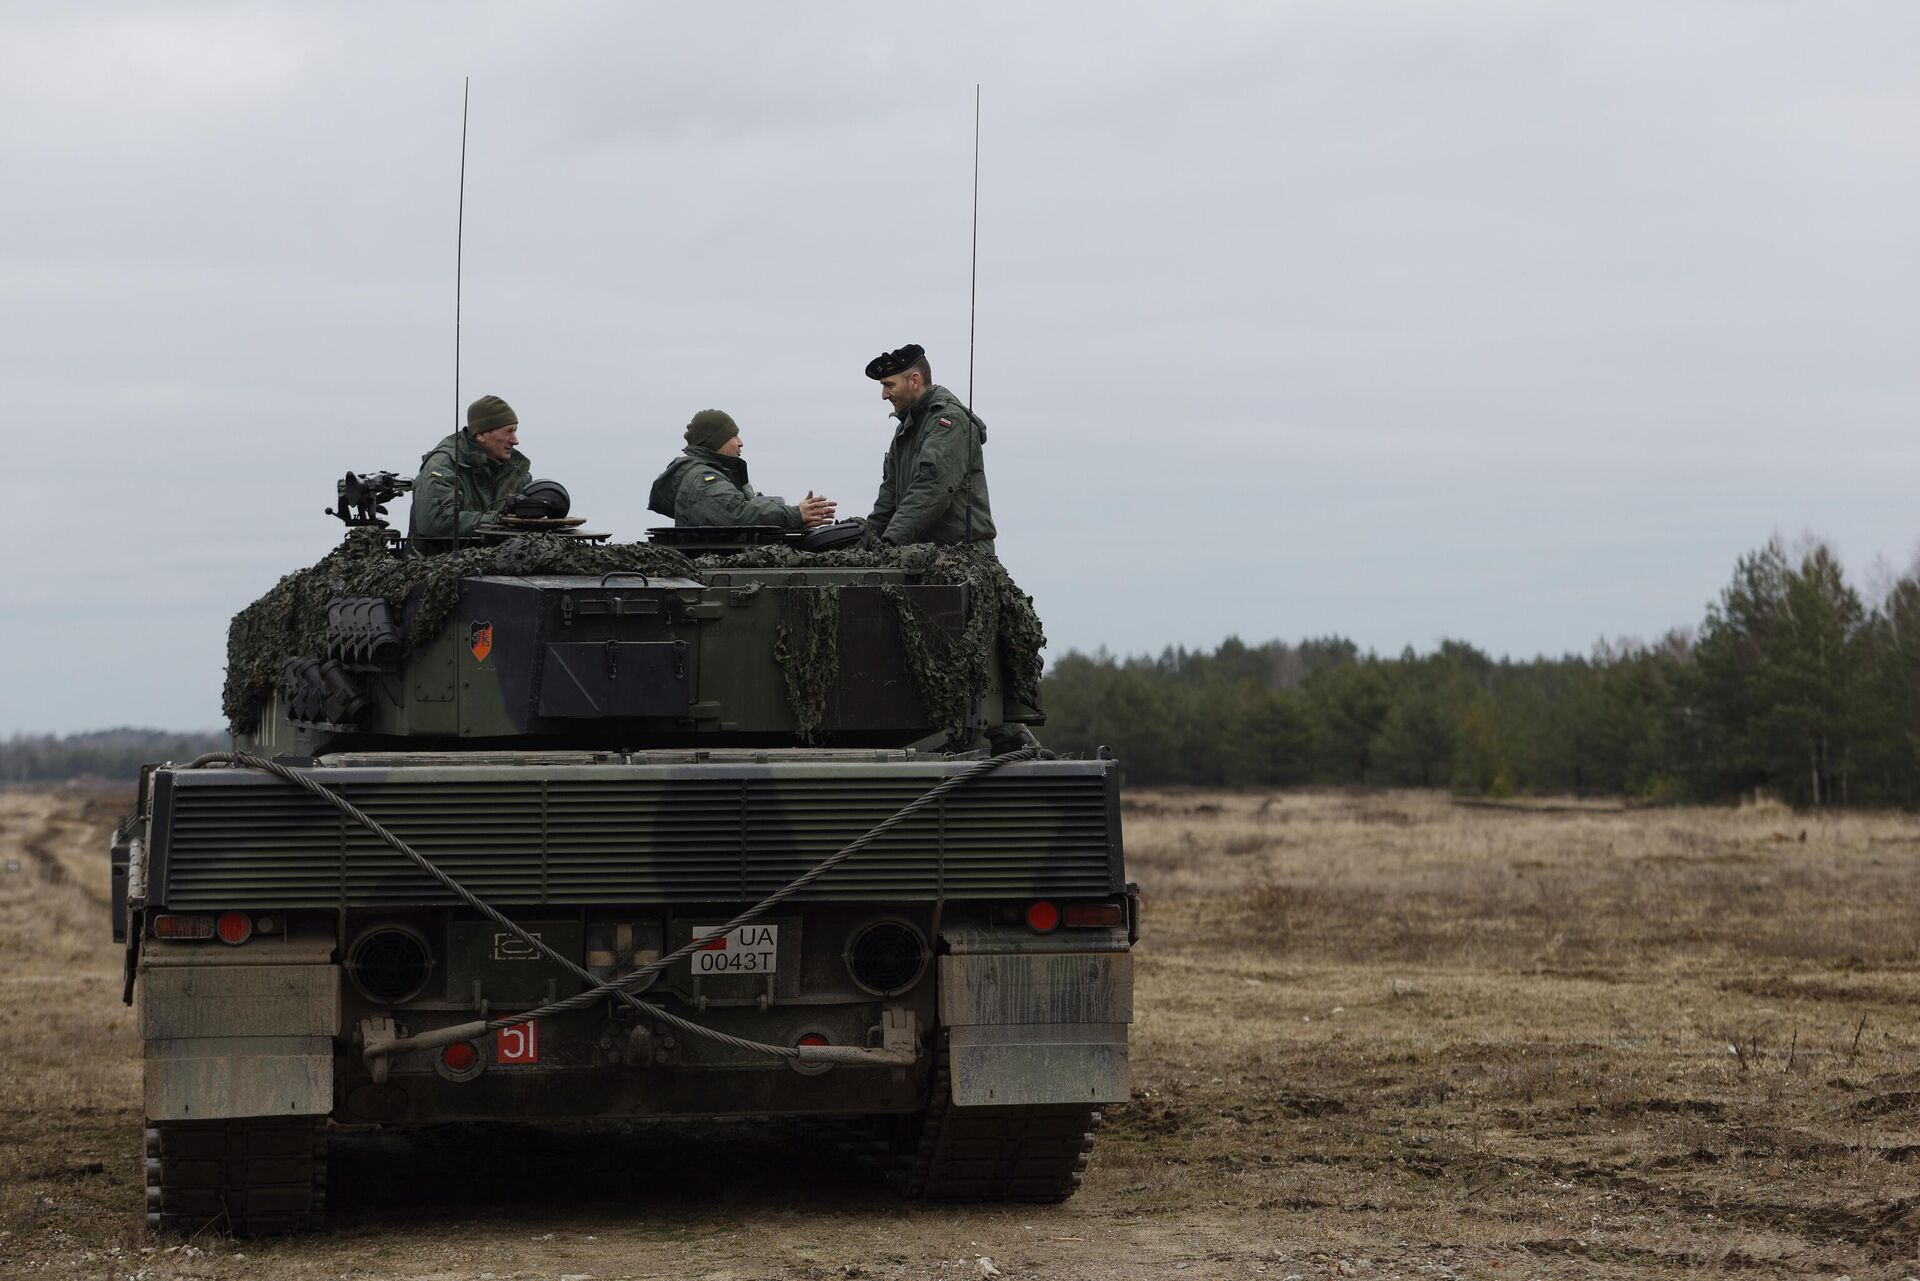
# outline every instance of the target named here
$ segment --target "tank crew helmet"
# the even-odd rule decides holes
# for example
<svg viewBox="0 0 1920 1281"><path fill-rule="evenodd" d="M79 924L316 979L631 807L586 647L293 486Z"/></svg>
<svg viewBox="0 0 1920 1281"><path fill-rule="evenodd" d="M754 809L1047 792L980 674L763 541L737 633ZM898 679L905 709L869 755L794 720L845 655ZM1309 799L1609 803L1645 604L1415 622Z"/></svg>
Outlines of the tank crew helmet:
<svg viewBox="0 0 1920 1281"><path fill-rule="evenodd" d="M909 344L897 350L880 355L868 363L864 374L869 378L877 381L908 371L925 358L924 348L917 344Z"/></svg>
<svg viewBox="0 0 1920 1281"><path fill-rule="evenodd" d="M736 422L728 413L715 409L704 409L693 416L685 431L685 437L689 445L716 451L729 440L739 434Z"/></svg>
<svg viewBox="0 0 1920 1281"><path fill-rule="evenodd" d="M498 428L518 424L517 415L501 397L490 395L480 397L467 407L467 434L476 437Z"/></svg>
<svg viewBox="0 0 1920 1281"><path fill-rule="evenodd" d="M548 479L538 479L530 482L521 492L510 499L506 507L506 514L524 518L564 518L570 510L570 494L559 482Z"/></svg>

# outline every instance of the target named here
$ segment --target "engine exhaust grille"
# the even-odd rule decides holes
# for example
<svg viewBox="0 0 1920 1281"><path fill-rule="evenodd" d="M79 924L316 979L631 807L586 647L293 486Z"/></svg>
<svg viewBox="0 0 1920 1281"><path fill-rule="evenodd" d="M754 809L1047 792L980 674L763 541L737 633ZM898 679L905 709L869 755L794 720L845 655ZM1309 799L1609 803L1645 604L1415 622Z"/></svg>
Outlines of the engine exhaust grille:
<svg viewBox="0 0 1920 1281"><path fill-rule="evenodd" d="M625 904L756 900L778 889L967 763L808 763L785 764L458 766L317 769L314 774L483 897L500 904ZM803 891L801 901L928 901L938 898L1100 898L1124 889L1114 766L1110 761L1048 761L1007 766L951 794ZM264 908L457 904L456 897L373 836L319 800L271 776L243 770L195 770L156 774L152 901L178 909L221 908L240 901Z"/></svg>

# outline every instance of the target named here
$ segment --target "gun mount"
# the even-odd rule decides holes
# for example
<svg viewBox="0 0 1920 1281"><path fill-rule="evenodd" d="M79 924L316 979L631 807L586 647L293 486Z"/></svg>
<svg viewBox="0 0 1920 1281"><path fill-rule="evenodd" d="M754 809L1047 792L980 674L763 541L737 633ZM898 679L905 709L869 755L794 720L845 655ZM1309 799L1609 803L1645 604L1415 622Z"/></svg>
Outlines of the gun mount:
<svg viewBox="0 0 1920 1281"><path fill-rule="evenodd" d="M402 494L411 493L414 481L389 471L358 474L349 471L335 484L339 502L338 508L326 508L324 514L338 517L348 528L369 527L388 528L385 504Z"/></svg>

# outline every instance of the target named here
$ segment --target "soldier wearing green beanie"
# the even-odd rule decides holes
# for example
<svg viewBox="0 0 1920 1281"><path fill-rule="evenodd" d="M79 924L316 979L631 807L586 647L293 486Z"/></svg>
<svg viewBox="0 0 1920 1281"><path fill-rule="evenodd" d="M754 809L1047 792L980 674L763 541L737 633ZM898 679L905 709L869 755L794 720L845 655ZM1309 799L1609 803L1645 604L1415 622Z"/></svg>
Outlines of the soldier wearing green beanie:
<svg viewBox="0 0 1920 1281"><path fill-rule="evenodd" d="M649 508L673 519L677 526L721 526L772 525L787 528L809 528L832 521L835 503L810 492L797 506L757 494L749 482L746 462L740 457L743 442L734 419L722 410L708 409L695 413L685 429L686 448L653 483L649 498Z"/></svg>
<svg viewBox="0 0 1920 1281"><path fill-rule="evenodd" d="M530 460L518 451L518 416L502 397L486 394L468 406L466 428L447 436L423 457L421 469L414 483L408 533L416 550L430 552L450 549L456 533L461 540L471 536L479 526L496 522L510 499L526 486L531 474Z"/></svg>

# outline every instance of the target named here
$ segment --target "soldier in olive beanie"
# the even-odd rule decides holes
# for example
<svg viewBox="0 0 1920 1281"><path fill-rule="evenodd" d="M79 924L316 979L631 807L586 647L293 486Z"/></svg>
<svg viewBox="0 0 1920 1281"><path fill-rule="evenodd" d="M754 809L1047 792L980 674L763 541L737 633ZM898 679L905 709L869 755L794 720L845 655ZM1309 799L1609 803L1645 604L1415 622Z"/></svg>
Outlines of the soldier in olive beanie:
<svg viewBox="0 0 1920 1281"><path fill-rule="evenodd" d="M695 413L685 431L685 438L689 445L715 451L719 450L726 442L739 434L735 420L726 412L715 409L706 409Z"/></svg>
<svg viewBox="0 0 1920 1281"><path fill-rule="evenodd" d="M471 403L467 410L467 434L476 437L504 426L519 424L517 415L503 399L495 395L485 395Z"/></svg>
<svg viewBox="0 0 1920 1281"><path fill-rule="evenodd" d="M833 501L810 493L797 504L787 504L776 498L758 494L749 482L747 464L740 456L743 443L735 420L722 410L708 409L695 413L685 430L686 448L654 482L649 497L650 508L674 519L677 527L716 527L768 525L801 530L832 521L835 508Z"/></svg>
<svg viewBox="0 0 1920 1281"><path fill-rule="evenodd" d="M497 519L510 499L524 488L532 473L529 459L518 450L518 417L503 398L487 394L468 406L466 426L443 439L422 458L422 467L414 482L408 533L415 552L433 554L453 548L455 540L474 536L479 527Z"/></svg>

